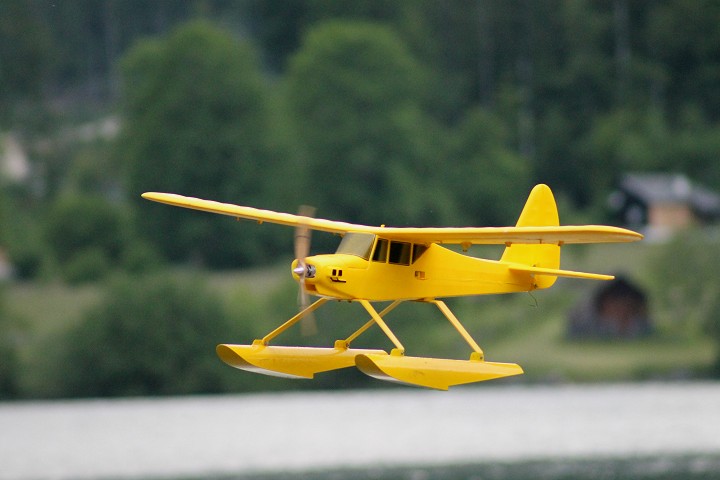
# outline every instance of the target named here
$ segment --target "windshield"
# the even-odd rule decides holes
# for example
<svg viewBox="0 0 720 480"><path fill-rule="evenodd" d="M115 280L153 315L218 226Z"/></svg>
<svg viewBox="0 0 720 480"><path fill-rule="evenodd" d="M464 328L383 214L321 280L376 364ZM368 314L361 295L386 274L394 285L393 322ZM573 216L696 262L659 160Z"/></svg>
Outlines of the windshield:
<svg viewBox="0 0 720 480"><path fill-rule="evenodd" d="M369 259L375 236L376 235L365 233L346 233L336 251L339 254L346 254L358 256L366 260Z"/></svg>

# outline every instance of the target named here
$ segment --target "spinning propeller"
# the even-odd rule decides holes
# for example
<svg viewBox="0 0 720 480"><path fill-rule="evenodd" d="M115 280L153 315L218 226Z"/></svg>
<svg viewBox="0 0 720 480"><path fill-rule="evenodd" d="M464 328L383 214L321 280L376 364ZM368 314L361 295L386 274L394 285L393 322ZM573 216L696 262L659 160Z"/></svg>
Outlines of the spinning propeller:
<svg viewBox="0 0 720 480"><path fill-rule="evenodd" d="M305 282L307 276L309 276L309 269L315 268L307 265L306 259L309 254L310 248L311 234L312 230L305 224L302 223L296 227L295 234L294 251L297 262L296 266L293 271L299 278L299 285L298 302L302 311L309 306L309 300ZM317 323L312 313L308 313L301 321L300 325L302 334L306 336L317 334ZM315 213L316 209L310 206L302 205L299 209L299 215L303 217L313 217Z"/></svg>

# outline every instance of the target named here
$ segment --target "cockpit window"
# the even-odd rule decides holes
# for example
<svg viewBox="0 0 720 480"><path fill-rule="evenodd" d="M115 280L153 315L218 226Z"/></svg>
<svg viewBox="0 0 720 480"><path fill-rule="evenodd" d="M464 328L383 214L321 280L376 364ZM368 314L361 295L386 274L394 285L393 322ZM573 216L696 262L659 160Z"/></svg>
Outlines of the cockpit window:
<svg viewBox="0 0 720 480"><path fill-rule="evenodd" d="M387 261L387 257L389 241L384 239L378 239L377 244L374 251L372 261L384 263Z"/></svg>
<svg viewBox="0 0 720 480"><path fill-rule="evenodd" d="M405 265L410 265L411 251L411 243L392 241L390 244L389 254L388 258L388 262L392 264Z"/></svg>
<svg viewBox="0 0 720 480"><path fill-rule="evenodd" d="M375 239L375 235L366 233L346 233L336 251L336 253L353 255L358 256L366 260L369 260L371 250Z"/></svg>
<svg viewBox="0 0 720 480"><path fill-rule="evenodd" d="M426 246L422 244L414 244L413 252L412 257L412 263L416 263L414 262L427 250L427 246Z"/></svg>

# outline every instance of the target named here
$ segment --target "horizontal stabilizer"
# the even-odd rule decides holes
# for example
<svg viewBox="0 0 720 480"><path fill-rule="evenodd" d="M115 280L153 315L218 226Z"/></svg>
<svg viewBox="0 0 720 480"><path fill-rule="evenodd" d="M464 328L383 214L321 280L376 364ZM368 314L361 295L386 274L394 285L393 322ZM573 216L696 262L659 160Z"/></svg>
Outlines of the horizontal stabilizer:
<svg viewBox="0 0 720 480"><path fill-rule="evenodd" d="M415 357L399 355L370 355L357 355L356 360L357 367L364 373L377 379L404 384L443 390L447 390L452 386L483 381L509 376L523 374L522 368L518 364L487 362L479 360L461 360Z"/></svg>
<svg viewBox="0 0 720 480"><path fill-rule="evenodd" d="M581 278L599 280L613 280L615 276L602 274L589 273L557 269L545 268L529 266L518 264L509 265L509 271L517 271L526 272L537 275L555 276L577 278Z"/></svg>

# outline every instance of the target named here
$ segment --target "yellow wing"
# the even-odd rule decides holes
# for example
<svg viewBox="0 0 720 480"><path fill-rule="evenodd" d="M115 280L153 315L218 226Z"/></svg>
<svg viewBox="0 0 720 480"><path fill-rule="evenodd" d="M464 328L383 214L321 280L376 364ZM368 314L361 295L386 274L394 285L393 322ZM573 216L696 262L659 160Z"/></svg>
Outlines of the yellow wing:
<svg viewBox="0 0 720 480"><path fill-rule="evenodd" d="M302 226L315 230L328 232L342 235L349 232L371 233L390 240L429 244L433 243L448 244L562 244L630 242L642 239L642 235L633 231L616 227L596 225L570 226L474 227L430 227L426 228L386 227L369 226L302 216L207 200L167 193L148 192L141 195L146 199L175 206L231 216L240 219L254 220L260 223L267 222L291 226Z"/></svg>
<svg viewBox="0 0 720 480"><path fill-rule="evenodd" d="M596 225L585 225L581 226L550 226L528 227L470 227L448 228L374 228L372 232L384 238L415 243L464 244L556 244L605 243L629 242L640 240L643 236L633 231L615 227Z"/></svg>
<svg viewBox="0 0 720 480"><path fill-rule="evenodd" d="M373 233L374 227L353 224L272 211L201 199L168 193L147 192L141 195L145 199L180 207L198 210L235 217L239 219L255 220L259 223L267 222L296 227L301 226L315 230L341 234L352 232L364 232Z"/></svg>

